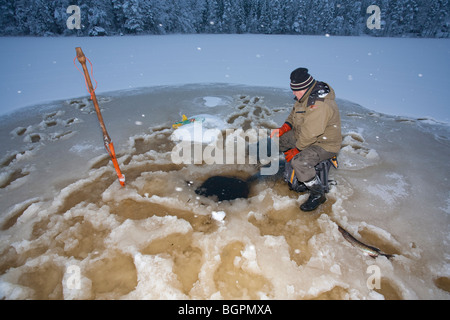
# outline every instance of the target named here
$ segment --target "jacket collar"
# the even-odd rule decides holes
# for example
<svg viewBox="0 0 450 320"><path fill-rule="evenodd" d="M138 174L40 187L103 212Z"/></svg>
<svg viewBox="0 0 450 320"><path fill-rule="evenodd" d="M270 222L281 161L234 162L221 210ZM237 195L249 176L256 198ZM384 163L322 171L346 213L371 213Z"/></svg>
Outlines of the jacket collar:
<svg viewBox="0 0 450 320"><path fill-rule="evenodd" d="M294 97L294 100L298 101L300 103L302 103L308 99L311 93L314 89L315 85L316 87L317 82L315 79L313 83L310 87L305 93L299 101L297 98L298 97Z"/></svg>

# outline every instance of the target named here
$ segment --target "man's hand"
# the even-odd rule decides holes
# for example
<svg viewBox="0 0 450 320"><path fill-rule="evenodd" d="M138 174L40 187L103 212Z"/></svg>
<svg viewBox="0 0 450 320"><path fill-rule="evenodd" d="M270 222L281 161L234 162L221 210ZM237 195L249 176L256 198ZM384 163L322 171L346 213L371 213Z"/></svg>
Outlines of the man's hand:
<svg viewBox="0 0 450 320"><path fill-rule="evenodd" d="M284 123L280 128L272 130L270 137L271 138L275 137L273 136L280 137L284 134L292 129L291 126L286 123Z"/></svg>
<svg viewBox="0 0 450 320"><path fill-rule="evenodd" d="M286 161L289 162L301 151L296 148L294 148L289 150L285 152L284 151Z"/></svg>

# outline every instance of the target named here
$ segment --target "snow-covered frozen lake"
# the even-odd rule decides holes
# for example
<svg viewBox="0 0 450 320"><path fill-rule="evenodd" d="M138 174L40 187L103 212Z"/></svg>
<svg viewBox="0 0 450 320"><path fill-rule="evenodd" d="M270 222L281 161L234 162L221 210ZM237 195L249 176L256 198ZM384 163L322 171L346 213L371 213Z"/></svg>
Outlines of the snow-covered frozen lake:
<svg viewBox="0 0 450 320"><path fill-rule="evenodd" d="M377 108L370 90L390 92L389 82L354 79L366 71L377 51L368 47L372 40L387 47L403 47L392 39L297 37L330 50L323 56L305 52L307 59L295 60L291 47L299 46L294 37L232 36L166 36L92 39L30 39L3 38L0 42L9 42L8 51L17 53L2 78L5 106L35 106L10 112L6 107L0 121L0 253L0 298L12 299L330 299L449 299L449 238L450 192L448 187L450 140L447 111L430 108L423 114L416 99L410 111L400 108L402 98L390 114ZM326 201L314 214L301 212L298 207L308 195L291 192L278 174L251 180L249 198L218 202L195 194L195 188L212 175L224 175L247 179L258 172L256 165L174 164L170 157L175 144L172 125L184 115L206 117L205 125L218 127L221 131L243 128L268 129L281 125L293 105L292 93L284 87L290 71L298 65L308 65L318 79L328 81L337 91L342 120L343 145L339 156L340 168L329 173L335 182ZM99 84L97 94L108 131L114 142L120 165L127 179L125 187L121 187L104 147L93 105L87 98L82 77L73 66L74 48L77 41L94 64L94 74ZM414 70L406 69L399 76L411 73L411 87L425 79L425 88L443 89L440 82L428 82L427 74L439 76L448 65L449 41L398 39L406 49L428 42L443 50L430 53L441 68L429 69L429 59L421 59ZM396 256L392 259L368 257L345 240L337 229L339 224L357 238ZM45 76L45 80L25 79L33 66ZM45 68L34 66L53 53L49 46L60 48ZM392 71L380 62L378 79L389 79ZM340 56L348 65L332 69L331 55ZM368 285L374 270L379 271L380 289ZM356 52L365 52L357 68L349 62ZM387 62L397 66L409 63L390 55ZM445 104L443 97L430 94L435 106ZM221 42L233 43L235 50L222 52ZM33 53L21 52L28 42L34 45ZM158 44L150 53L142 49L153 41ZM345 56L343 48L350 42L354 43L349 54ZM131 82L140 71L146 81ZM360 87L354 96L346 86ZM131 50L138 63L134 65L130 56ZM30 93L34 83L40 90ZM326 41L342 45L329 46Z"/></svg>
<svg viewBox="0 0 450 320"><path fill-rule="evenodd" d="M99 93L131 88L194 83L224 83L288 88L290 72L300 66L305 66L316 79L329 82L335 90L338 97L357 102L367 108L382 113L415 117L431 117L439 121L450 122L450 109L445 98L448 81L450 50L450 39L429 39L272 35L245 35L184 35L105 37L101 38L78 37L44 38L0 38L0 57L5 63L0 78L1 114L10 112L18 108L61 99L75 98L85 94L85 89L72 61L75 57L75 47L81 46L86 55L94 65L94 75L99 84L97 89Z"/></svg>

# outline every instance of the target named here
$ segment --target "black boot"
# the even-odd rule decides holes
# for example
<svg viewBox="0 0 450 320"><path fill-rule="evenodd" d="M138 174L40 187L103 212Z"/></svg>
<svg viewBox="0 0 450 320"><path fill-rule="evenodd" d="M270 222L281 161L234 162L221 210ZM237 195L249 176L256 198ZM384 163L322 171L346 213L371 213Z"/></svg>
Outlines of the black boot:
<svg viewBox="0 0 450 320"><path fill-rule="evenodd" d="M310 195L307 201L300 206L301 211L311 211L315 210L318 206L326 201L325 192L322 184L318 176L316 176L311 180L305 183L306 187L310 190Z"/></svg>
<svg viewBox="0 0 450 320"><path fill-rule="evenodd" d="M288 182L289 189L294 191L300 193L306 192L308 190L304 183L299 182L296 178L295 181L291 184L292 183Z"/></svg>

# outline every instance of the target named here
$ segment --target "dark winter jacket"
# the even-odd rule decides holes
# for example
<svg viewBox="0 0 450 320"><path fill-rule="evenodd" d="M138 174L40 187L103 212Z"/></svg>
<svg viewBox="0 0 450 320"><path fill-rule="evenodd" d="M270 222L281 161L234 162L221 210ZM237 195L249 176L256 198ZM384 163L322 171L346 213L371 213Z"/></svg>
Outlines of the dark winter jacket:
<svg viewBox="0 0 450 320"><path fill-rule="evenodd" d="M335 101L335 94L333 89L327 84L323 82L316 82L294 106L286 121L287 124L293 129L296 140L296 146L300 151L312 145L317 145L329 152L338 153L341 147L342 140L341 129L341 122L338 107Z"/></svg>

